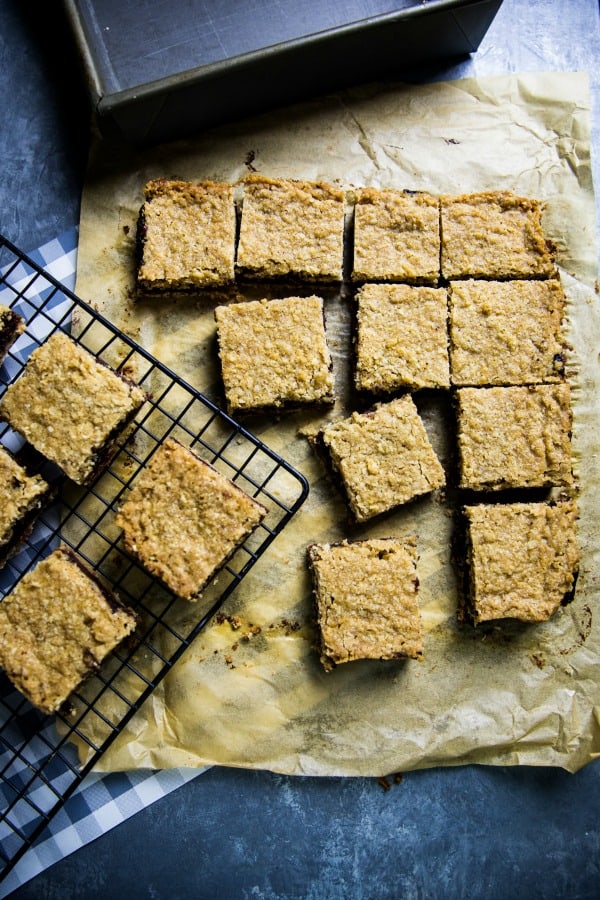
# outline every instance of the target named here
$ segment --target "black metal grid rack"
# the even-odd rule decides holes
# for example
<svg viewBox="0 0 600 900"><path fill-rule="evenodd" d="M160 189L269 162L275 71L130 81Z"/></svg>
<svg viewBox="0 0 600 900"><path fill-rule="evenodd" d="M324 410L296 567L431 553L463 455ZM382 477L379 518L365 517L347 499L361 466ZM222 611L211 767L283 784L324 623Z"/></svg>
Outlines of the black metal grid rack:
<svg viewBox="0 0 600 900"><path fill-rule="evenodd" d="M73 485L7 426L0 423L0 441L32 471L40 472L56 487L56 501L41 514L22 547L0 571L0 595L5 596L35 563L63 541L142 618L135 636L111 654L98 673L88 678L56 716L43 716L0 674L0 882L29 848L77 786L306 499L309 486L302 475L209 400L186 383L0 235L0 303L20 313L28 327L15 343L0 369L0 395L19 376L30 353L58 329L68 332L84 347L111 366L132 375L151 395L128 430L120 437L113 460L92 485L84 489ZM177 437L268 508L268 515L208 586L197 604L179 600L148 574L124 551L113 519L120 499L166 436Z"/></svg>

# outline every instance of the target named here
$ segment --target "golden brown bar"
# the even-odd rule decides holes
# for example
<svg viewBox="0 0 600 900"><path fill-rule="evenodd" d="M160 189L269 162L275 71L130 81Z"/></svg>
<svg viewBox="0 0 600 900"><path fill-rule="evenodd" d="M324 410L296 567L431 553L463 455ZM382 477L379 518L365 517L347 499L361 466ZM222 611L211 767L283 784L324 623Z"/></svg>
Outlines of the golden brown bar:
<svg viewBox="0 0 600 900"><path fill-rule="evenodd" d="M156 451L147 467L136 480L116 518L116 524L123 529L124 545L152 575L156 576L174 593L187 600L194 601L198 599L203 588L258 525L267 513L266 508L189 449L169 437Z"/></svg>
<svg viewBox="0 0 600 900"><path fill-rule="evenodd" d="M357 281L385 281L415 283L436 283L440 274L440 228L439 199L429 194L367 187L357 191L354 212L354 250L352 280Z"/></svg>
<svg viewBox="0 0 600 900"><path fill-rule="evenodd" d="M579 559L577 543L577 510L574 502L569 500L555 503L517 503L469 506L465 508L468 556L468 588L466 613L473 623L508 618L529 622L544 622L554 613L574 589Z"/></svg>
<svg viewBox="0 0 600 900"><path fill-rule="evenodd" d="M133 417L146 399L146 394L140 387L101 363L64 333L57 332L32 353L20 377L8 388L0 405L0 416L19 432L41 453L56 464L76 483L85 484L92 480L106 462L118 435Z"/></svg>
<svg viewBox="0 0 600 900"><path fill-rule="evenodd" d="M519 280L503 282L468 280L461 282L452 282L450 289L450 353L452 381L454 385L478 385L483 386L559 382L564 373L566 351L562 327L565 305L565 295L559 280Z"/></svg>
<svg viewBox="0 0 600 900"><path fill-rule="evenodd" d="M447 325L447 293L445 289L394 284L366 284L358 291L356 299L356 354L355 385L358 390L375 393L391 392L400 388L418 389L425 388L448 388L450 383Z"/></svg>
<svg viewBox="0 0 600 900"><path fill-rule="evenodd" d="M23 693L32 704L45 713L55 712L86 677L96 671L107 655L136 627L137 617L131 610L121 605L116 596L101 585L74 554L66 548L59 548L26 574L0 605L0 665L17 689Z"/></svg>
<svg viewBox="0 0 600 900"><path fill-rule="evenodd" d="M457 196L442 196L441 201L441 274L446 279L478 277L496 280L532 277L550 277L555 274L554 247L546 240L542 227L542 204L536 199L521 197L506 191L491 191Z"/></svg>
<svg viewBox="0 0 600 900"><path fill-rule="evenodd" d="M326 339L323 300L315 296L244 302L217 307L215 311L222 376L229 411L237 413L313 403L334 403L334 383L331 357Z"/></svg>
<svg viewBox="0 0 600 900"><path fill-rule="evenodd" d="M52 492L50 485L39 475L29 475L25 470L4 447L0 447L0 566L17 549L33 525L38 513L50 499Z"/></svg>
<svg viewBox="0 0 600 900"><path fill-rule="evenodd" d="M320 641L321 662L327 671L341 663L362 659L421 658L423 650L422 626L418 603L418 590L416 537L401 539L387 538L346 541L330 544L313 544L308 547L308 556L313 582Z"/></svg>
<svg viewBox="0 0 600 900"><path fill-rule="evenodd" d="M366 413L353 412L348 418L336 421L324 427L316 442L322 446L345 493L347 501L356 521L365 521L445 484L444 471L430 443L422 420L410 394L386 403L379 404Z"/></svg>
<svg viewBox="0 0 600 900"><path fill-rule="evenodd" d="M227 183L207 182L193 183L185 181L157 179L148 183L145 188L145 201L140 212L138 227L138 246L139 250L138 285L145 290L154 291L201 289L230 285L234 279L236 221L233 186Z"/></svg>
<svg viewBox="0 0 600 900"><path fill-rule="evenodd" d="M7 306L0 304L0 364L4 360L10 348L20 334L25 331L25 321L20 315Z"/></svg>
<svg viewBox="0 0 600 900"><path fill-rule="evenodd" d="M247 278L269 280L283 279L328 282L339 282L342 278L345 192L327 183L285 179L275 179L254 175L245 180L236 267L238 274Z"/></svg>
<svg viewBox="0 0 600 900"><path fill-rule="evenodd" d="M458 419L458 442L460 457L460 487L477 490L499 490L509 488L525 488L569 485L573 482L571 451L571 436L572 418L569 383L547 385L480 388L462 388L457 391Z"/></svg>

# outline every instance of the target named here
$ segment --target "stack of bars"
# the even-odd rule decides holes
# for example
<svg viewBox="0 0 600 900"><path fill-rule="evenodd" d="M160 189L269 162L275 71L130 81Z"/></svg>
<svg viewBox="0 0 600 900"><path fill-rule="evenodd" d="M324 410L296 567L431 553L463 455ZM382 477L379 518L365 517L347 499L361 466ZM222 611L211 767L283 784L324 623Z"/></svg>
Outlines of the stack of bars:
<svg viewBox="0 0 600 900"><path fill-rule="evenodd" d="M364 523L446 485L446 474L431 444L413 395L422 390L444 391L456 409L457 484L464 534L462 566L467 574L459 616L473 623L506 618L538 623L550 617L574 590L578 561L571 441L572 417L564 335L565 298L554 260L554 248L544 235L540 202L504 191L445 196L369 187L345 190L335 185L252 175L239 185L156 180L148 184L140 216L138 286L143 291L230 288L232 298L214 308L225 398L230 412L247 414L336 401L323 298L317 295L316 285L349 286L355 309L353 380L357 401L368 400L367 409L323 425L315 440L342 491L354 522ZM418 605L417 538L346 541L308 546L325 669L358 658L421 657L424 646ZM290 285L310 285L311 295L247 301L238 289L248 282L278 283L290 293Z"/></svg>

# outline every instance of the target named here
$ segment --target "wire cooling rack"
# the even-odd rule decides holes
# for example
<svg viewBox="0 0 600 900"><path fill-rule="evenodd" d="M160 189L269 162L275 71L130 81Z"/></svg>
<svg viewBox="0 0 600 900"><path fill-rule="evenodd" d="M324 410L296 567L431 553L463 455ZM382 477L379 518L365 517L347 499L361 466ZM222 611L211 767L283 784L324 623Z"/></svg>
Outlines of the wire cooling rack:
<svg viewBox="0 0 600 900"><path fill-rule="evenodd" d="M134 378L151 395L130 427L120 437L111 463L89 488L77 488L6 425L0 423L0 441L33 473L40 472L56 489L56 501L42 513L18 553L0 571L0 596L8 594L28 570L62 542L68 546L141 617L135 636L120 646L53 717L41 714L0 674L0 881L7 875L89 771L306 499L309 487L303 476L202 394L192 388L0 235L0 304L11 307L25 319L26 329L10 350L0 370L0 395L20 374L31 352L57 330L65 331L99 359ZM179 439L265 506L269 514L220 571L195 604L179 600L124 551L114 519L118 503L161 442L169 436Z"/></svg>

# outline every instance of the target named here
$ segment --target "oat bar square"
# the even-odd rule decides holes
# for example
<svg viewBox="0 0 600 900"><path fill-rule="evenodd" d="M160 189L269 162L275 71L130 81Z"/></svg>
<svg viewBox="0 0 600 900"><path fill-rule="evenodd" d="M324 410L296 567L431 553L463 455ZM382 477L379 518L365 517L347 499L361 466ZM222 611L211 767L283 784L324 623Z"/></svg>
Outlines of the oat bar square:
<svg viewBox="0 0 600 900"><path fill-rule="evenodd" d="M14 589L0 604L0 665L16 688L23 693L32 704L44 713L54 713L87 676L95 672L106 657L136 627L137 617L131 610L121 605L117 597L103 586L71 550L61 547L56 550L23 577Z"/></svg>
<svg viewBox="0 0 600 900"><path fill-rule="evenodd" d="M314 403L331 405L334 401L334 383L331 357L326 338L323 301L319 296L241 302L215 308L221 369L228 411L238 413Z"/></svg>
<svg viewBox="0 0 600 900"><path fill-rule="evenodd" d="M207 181L198 183L176 180L156 179L146 184L144 204L141 209L138 225L138 248L139 252L138 285L148 291L182 290L212 288L230 285L234 279L236 220L233 185Z"/></svg>
<svg viewBox="0 0 600 900"><path fill-rule="evenodd" d="M460 487L477 490L495 490L569 485L573 482L571 450L572 415L569 383L544 385L479 388L462 388L457 391L458 439L460 462Z"/></svg>
<svg viewBox="0 0 600 900"><path fill-rule="evenodd" d="M440 274L440 228L439 199L427 193L418 193L389 189L378 189L367 187L357 191L354 213L354 249L352 279L356 281L385 281L415 283L436 283Z"/></svg>
<svg viewBox="0 0 600 900"><path fill-rule="evenodd" d="M9 307L0 304L0 365L5 358L11 346L16 340L25 330L25 322L23 318Z"/></svg>
<svg viewBox="0 0 600 900"><path fill-rule="evenodd" d="M353 412L350 417L328 424L318 435L317 442L323 449L344 492L351 511L357 522L365 521L442 486L445 482L444 471L427 435L423 422L411 396L405 395L386 403L382 403L365 413Z"/></svg>
<svg viewBox="0 0 600 900"><path fill-rule="evenodd" d="M8 558L17 549L32 527L38 514L52 497L52 488L41 475L30 475L4 447L0 447L0 567Z"/></svg>
<svg viewBox="0 0 600 900"><path fill-rule="evenodd" d="M545 238L542 227L542 204L535 199L521 197L506 191L491 191L457 196L442 196L441 201L441 274L446 279L479 277L497 280L533 277L550 277L555 273L554 248Z"/></svg>
<svg viewBox="0 0 600 900"><path fill-rule="evenodd" d="M369 539L328 544L311 544L307 551L313 581L317 618L320 636L320 657L325 670L331 670L338 664L360 659L374 659L421 658L423 650L423 633L418 601L416 537L401 540L394 538Z"/></svg>
<svg viewBox="0 0 600 900"><path fill-rule="evenodd" d="M559 280L519 280L503 282L479 280L452 282L450 290L450 351L452 383L459 386L479 386L529 384L560 381L564 373L566 347L561 330L565 306L565 295Z"/></svg>
<svg viewBox="0 0 600 900"><path fill-rule="evenodd" d="M358 390L375 393L391 392L401 388L417 389L424 388L448 388L450 383L447 326L447 291L442 288L393 284L366 284L358 291L356 299L355 385Z"/></svg>
<svg viewBox="0 0 600 900"><path fill-rule="evenodd" d="M465 508L467 540L467 578L466 615L474 623L507 618L530 622L546 621L574 590L579 558L576 530L577 512L575 502L568 500L554 503L518 503L469 506Z"/></svg>
<svg viewBox="0 0 600 900"><path fill-rule="evenodd" d="M325 183L286 179L273 179L255 175L245 179L236 267L239 274L247 278L269 280L286 279L325 282L339 282L342 278L345 191Z"/></svg>
<svg viewBox="0 0 600 900"><path fill-rule="evenodd" d="M41 453L56 464L76 483L85 484L92 480L109 458L118 434L131 420L146 399L146 394L140 387L102 363L62 332L56 332L34 351L17 381L8 388L0 405L0 417L21 434Z"/></svg>
<svg viewBox="0 0 600 900"><path fill-rule="evenodd" d="M170 437L156 451L147 467L137 479L116 517L116 524L122 529L125 548L140 561L147 571L159 578L173 593L189 601L197 600L203 588L259 524L267 513L266 508L189 449Z"/></svg>

